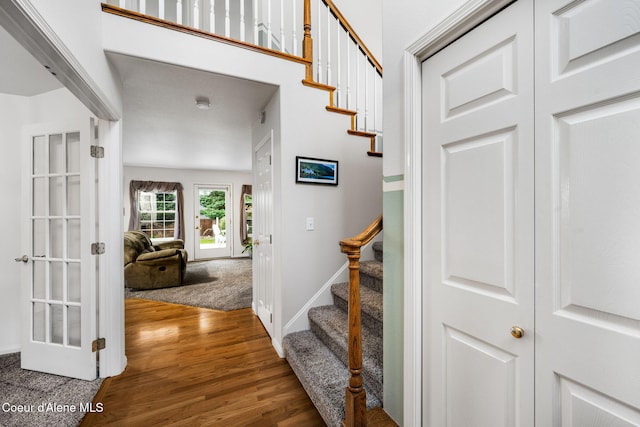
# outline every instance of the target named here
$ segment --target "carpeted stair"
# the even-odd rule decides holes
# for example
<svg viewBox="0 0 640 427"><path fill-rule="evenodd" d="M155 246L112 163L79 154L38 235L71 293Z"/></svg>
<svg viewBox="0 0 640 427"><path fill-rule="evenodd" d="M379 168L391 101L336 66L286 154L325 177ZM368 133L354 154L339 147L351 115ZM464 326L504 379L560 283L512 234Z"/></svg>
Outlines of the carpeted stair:
<svg viewBox="0 0 640 427"><path fill-rule="evenodd" d="M348 335L348 283L336 283L331 288L334 304L310 309L308 315L311 327L309 331L295 332L284 337L283 343L287 360L328 426L333 427L341 426L344 418L345 390L349 380L347 339ZM363 351L363 381L367 396L367 408L382 406L383 386L383 360L382 259L382 243L378 242L373 245L375 260L361 262L360 272Z"/></svg>

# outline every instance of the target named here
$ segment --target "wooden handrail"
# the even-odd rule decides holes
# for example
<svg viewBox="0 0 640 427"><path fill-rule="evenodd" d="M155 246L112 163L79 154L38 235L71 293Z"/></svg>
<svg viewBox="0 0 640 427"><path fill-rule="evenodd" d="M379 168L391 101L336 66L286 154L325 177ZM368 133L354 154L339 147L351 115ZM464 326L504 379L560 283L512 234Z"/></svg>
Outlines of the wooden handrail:
<svg viewBox="0 0 640 427"><path fill-rule="evenodd" d="M382 76L383 72L382 66L372 53L367 47L352 27L344 16L340 11L335 5L332 0L322 0L332 13L339 21L342 26L349 34L359 47L366 56L371 63L376 69L380 76Z"/></svg>
<svg viewBox="0 0 640 427"><path fill-rule="evenodd" d="M346 389L345 418L342 424L346 427L361 427L366 426L366 393L363 386L362 375L362 332L360 298L360 262L361 248L372 240L383 228L382 215L375 220L362 232L356 236L340 241L341 251L347 255L349 262L349 291L348 314L348 360L350 375L349 383Z"/></svg>

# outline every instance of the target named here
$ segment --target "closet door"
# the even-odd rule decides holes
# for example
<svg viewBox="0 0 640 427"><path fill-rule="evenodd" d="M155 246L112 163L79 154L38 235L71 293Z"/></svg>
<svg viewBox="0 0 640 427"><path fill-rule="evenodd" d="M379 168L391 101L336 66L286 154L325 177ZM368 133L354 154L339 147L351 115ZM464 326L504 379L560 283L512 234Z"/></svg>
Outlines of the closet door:
<svg viewBox="0 0 640 427"><path fill-rule="evenodd" d="M533 54L533 1L520 0L423 63L424 227L424 355L425 425L456 427L491 427L534 426L534 237Z"/></svg>
<svg viewBox="0 0 640 427"><path fill-rule="evenodd" d="M627 0L547 1L536 1L536 285L536 425L541 426L640 426L640 2Z"/></svg>

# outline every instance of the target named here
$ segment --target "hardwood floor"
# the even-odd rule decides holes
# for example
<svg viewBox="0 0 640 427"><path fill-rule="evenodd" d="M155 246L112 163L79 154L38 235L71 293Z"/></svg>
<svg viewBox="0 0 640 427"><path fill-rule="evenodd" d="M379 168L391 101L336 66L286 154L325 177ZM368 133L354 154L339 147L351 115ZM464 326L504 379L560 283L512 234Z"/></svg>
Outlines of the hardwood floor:
<svg viewBox="0 0 640 427"><path fill-rule="evenodd" d="M225 312L137 299L127 299L125 303L127 368L123 374L105 380L93 402L104 404L104 412L87 414L81 426L250 426L325 426L323 421L286 361L278 357L271 344L271 340L252 310L248 309Z"/></svg>

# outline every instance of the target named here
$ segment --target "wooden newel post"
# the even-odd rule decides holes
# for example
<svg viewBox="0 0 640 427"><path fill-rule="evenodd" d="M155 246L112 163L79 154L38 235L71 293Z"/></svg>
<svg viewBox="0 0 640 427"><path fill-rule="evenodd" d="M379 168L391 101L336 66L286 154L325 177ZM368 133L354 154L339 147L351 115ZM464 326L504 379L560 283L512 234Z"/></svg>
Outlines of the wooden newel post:
<svg viewBox="0 0 640 427"><path fill-rule="evenodd" d="M349 262L349 291L348 320L349 324L348 335L349 346L348 353L349 370L351 375L346 392L345 419L342 424L346 427L359 427L366 426L366 393L363 387L362 372L362 334L360 300L360 277L359 273L360 265L359 261L361 253L360 247L362 242L347 240L340 242L342 252L347 255Z"/></svg>
<svg viewBox="0 0 640 427"><path fill-rule="evenodd" d="M313 81L313 67L312 63L313 59L313 41L311 35L311 0L304 0L304 33L302 49L303 54L303 58L312 61L306 65L305 80L309 81Z"/></svg>

